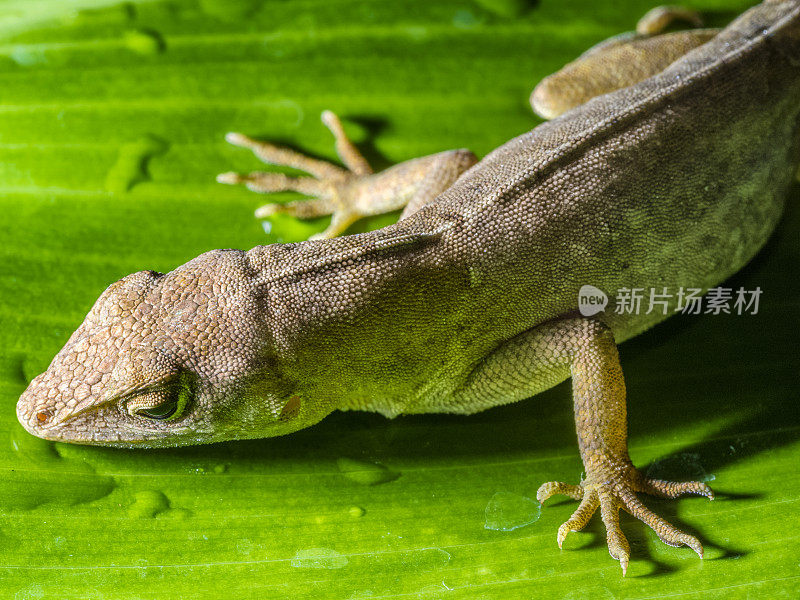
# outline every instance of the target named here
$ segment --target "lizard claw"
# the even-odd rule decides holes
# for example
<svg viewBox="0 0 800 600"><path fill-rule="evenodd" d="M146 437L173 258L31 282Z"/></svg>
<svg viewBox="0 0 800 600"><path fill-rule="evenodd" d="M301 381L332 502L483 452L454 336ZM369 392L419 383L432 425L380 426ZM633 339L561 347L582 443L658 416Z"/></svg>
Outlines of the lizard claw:
<svg viewBox="0 0 800 600"><path fill-rule="evenodd" d="M697 538L681 531L645 507L634 492L644 492L663 497L674 498L684 494L698 494L713 499L713 491L703 482L672 482L645 478L632 464L619 469L610 467L589 472L587 479L579 485L572 485L561 482L548 482L541 485L537 493L537 499L542 503L555 494L566 495L581 502L568 520L559 527L557 541L560 549L569 532L582 530L599 507L607 535L607 544L611 556L619 561L625 577L630 559L630 546L619 525L619 510L623 509L652 528L662 542L675 547L686 545L703 558L703 546Z"/></svg>
<svg viewBox="0 0 800 600"><path fill-rule="evenodd" d="M618 559L620 562L621 567L622 571L622 576L625 577L627 572L627 568L629 563L629 555L625 554L618 557Z"/></svg>
<svg viewBox="0 0 800 600"><path fill-rule="evenodd" d="M254 139L240 133L227 133L226 140L231 144L252 150L254 154L266 163L304 171L309 176L292 176L277 172L222 173L217 176L217 182L227 184L242 184L252 191L263 193L290 191L298 192L310 198L277 204L272 202L255 210L256 218L268 218L278 212L302 219L331 215L330 225L322 232L308 239L325 239L341 235L355 222L363 217L382 214L405 208L402 218L416 211L450 187L460 175L477 162L475 155L466 150L454 150L410 160L375 174L365 158L348 138L338 117L332 111L323 111L321 120L334 136L337 153L346 168L309 157L290 149Z"/></svg>
<svg viewBox="0 0 800 600"><path fill-rule="evenodd" d="M217 182L231 185L242 184L252 191L263 193L294 191L312 198L280 204L266 204L255 211L256 218L267 218L277 213L282 213L303 219L332 215L331 225L321 234L317 234L314 239L330 238L343 233L349 225L361 217L371 213L358 206L359 194L358 182L362 182L371 176L372 171L367 162L347 137L337 116L329 110L322 113L322 120L335 136L337 151L348 169L343 168L328 162L312 158L290 149L254 139L244 134L233 132L226 134L225 140L234 145L252 150L255 155L268 164L294 168L306 172L311 176L290 176L282 173L268 172L253 172L246 174L231 172L221 173L216 178Z"/></svg>

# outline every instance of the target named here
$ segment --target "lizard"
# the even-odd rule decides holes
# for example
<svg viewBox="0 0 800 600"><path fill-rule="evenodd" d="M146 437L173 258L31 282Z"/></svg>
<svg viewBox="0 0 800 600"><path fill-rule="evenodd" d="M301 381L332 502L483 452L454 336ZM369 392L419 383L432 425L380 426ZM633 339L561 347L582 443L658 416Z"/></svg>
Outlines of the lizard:
<svg viewBox="0 0 800 600"><path fill-rule="evenodd" d="M323 115L347 169L239 134L228 134L228 141L250 148L265 161L303 169L310 177L290 177L279 173L221 174L220 182L245 184L256 191L296 190L316 198L260 208L261 216L281 210L300 216L333 213L332 224L320 239L255 247L249 251L213 249L166 274L140 270L108 286L44 373L34 378L17 403L18 420L27 431L44 439L84 444L148 448L284 435L315 424L334 410L373 410L388 416L434 412L468 414L528 398L571 377L578 446L586 474L578 485L548 481L537 490L540 503L559 493L580 502L572 516L557 531L559 547L569 532L583 528L599 508L611 555L626 573L631 549L619 524L620 509L649 525L665 544L691 547L702 559L702 543L644 507L637 493L673 498L689 493L714 498L704 482L673 482L649 478L634 466L628 454L625 385L616 345L665 319L675 309L647 313L606 311L587 317L578 311L578 291L587 282L601 289L694 287L708 290L745 265L761 248L778 222L800 155L800 0L765 0L719 30L612 39L544 81L533 93L534 108L555 118L507 142L480 160L465 149L407 161L374 175L332 112ZM405 206L398 223L367 233L338 236L356 218Z"/></svg>

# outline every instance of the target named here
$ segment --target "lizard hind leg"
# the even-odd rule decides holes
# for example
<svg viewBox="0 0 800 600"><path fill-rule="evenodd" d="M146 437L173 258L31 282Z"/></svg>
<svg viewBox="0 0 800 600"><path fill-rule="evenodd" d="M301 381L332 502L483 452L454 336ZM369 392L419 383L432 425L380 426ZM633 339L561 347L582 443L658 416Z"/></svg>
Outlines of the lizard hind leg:
<svg viewBox="0 0 800 600"><path fill-rule="evenodd" d="M256 218L266 218L278 212L305 219L332 214L331 222L326 230L311 239L331 238L341 234L353 223L363 217L385 213L406 207L401 217L405 217L433 199L450 186L464 171L477 162L477 158L467 150L450 151L406 161L375 175L367 161L348 138L338 117L330 111L323 111L321 119L334 136L337 153L347 169L327 162L311 158L295 151L253 139L240 133L228 133L225 138L232 144L252 150L256 156L268 163L302 170L312 176L294 177L279 173L252 172L244 175L231 172L219 174L216 181L227 184L243 184L252 191L266 193L290 190L299 192L313 198L285 203L269 203L255 210Z"/></svg>
<svg viewBox="0 0 800 600"><path fill-rule="evenodd" d="M712 39L719 31L718 29L699 29L658 35L675 20L687 21L696 27L702 23L699 13L686 8L670 6L660 6L650 11L639 21L636 32L622 34L603 41L590 49L555 73L543 79L532 92L530 100L534 112L546 119L551 119L586 102L594 97L633 85L658 73L690 51Z"/></svg>
<svg viewBox="0 0 800 600"><path fill-rule="evenodd" d="M646 493L668 498L675 498L684 494L699 494L713 500L713 491L703 482L672 482L648 478L633 465L628 453L625 384L612 332L603 322L588 318L567 318L544 323L505 342L484 359L470 374L454 395L457 406L480 410L494 405L522 399L552 386L571 375L572 379L575 422L580 452L586 475L578 486L553 481L542 484L536 496L541 504L557 493L581 502L576 511L558 530L557 540L560 547L570 531L582 530L598 508L606 530L609 553L620 562L624 575L630 558L630 549L619 523L619 509L624 510L651 527L664 543L674 546L689 546L702 557L702 546L697 538L679 530L644 506L635 494Z"/></svg>

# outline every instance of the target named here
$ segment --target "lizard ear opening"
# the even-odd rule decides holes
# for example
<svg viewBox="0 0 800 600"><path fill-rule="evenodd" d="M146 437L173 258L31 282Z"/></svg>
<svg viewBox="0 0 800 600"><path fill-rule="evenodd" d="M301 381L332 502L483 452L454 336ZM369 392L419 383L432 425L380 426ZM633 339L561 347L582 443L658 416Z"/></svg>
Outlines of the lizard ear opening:
<svg viewBox="0 0 800 600"><path fill-rule="evenodd" d="M296 395L292 395L282 408L279 417L279 421L288 421L293 419L299 414L302 402L300 396Z"/></svg>

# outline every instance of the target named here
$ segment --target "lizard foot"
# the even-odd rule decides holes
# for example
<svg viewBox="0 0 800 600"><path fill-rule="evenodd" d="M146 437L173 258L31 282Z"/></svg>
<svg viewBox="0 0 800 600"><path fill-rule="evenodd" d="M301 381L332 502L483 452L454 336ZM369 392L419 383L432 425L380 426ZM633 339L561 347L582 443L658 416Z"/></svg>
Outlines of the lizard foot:
<svg viewBox="0 0 800 600"><path fill-rule="evenodd" d="M654 8L649 11L638 21L636 29L637 34L650 36L659 34L663 32L675 21L684 21L694 27L703 27L703 19L700 13L692 9L680 6L668 5L662 5Z"/></svg>
<svg viewBox="0 0 800 600"><path fill-rule="evenodd" d="M581 503L570 518L560 526L557 536L559 548L570 531L579 531L585 526L599 507L607 533L607 543L611 556L620 562L624 577L630 558L630 547L619 525L619 510L623 509L652 528L663 542L674 547L685 545L693 549L702 559L703 547L697 538L681 531L645 507L634 492L642 492L666 498L674 498L686 494L698 494L714 499L714 492L703 482L674 482L647 478L628 463L589 471L587 478L578 485L572 485L561 482L548 482L541 485L537 492L537 500L542 503L555 494L565 495Z"/></svg>
<svg viewBox="0 0 800 600"><path fill-rule="evenodd" d="M325 231L312 237L317 239L336 237L359 218L375 212L362 210L357 202L361 185L357 185L372 174L372 170L365 159L347 137L338 117L330 111L323 111L321 119L335 137L337 151L347 170L328 162L311 158L289 149L253 139L241 133L227 133L226 140L231 144L252 150L254 154L266 163L290 167L304 171L312 176L294 177L279 173L253 172L246 174L231 172L219 174L216 178L218 182L228 184L243 184L253 192L268 193L291 190L299 192L314 198L281 204L271 203L260 207L255 212L256 218L266 218L279 212L300 218L311 218L332 214L331 224Z"/></svg>

